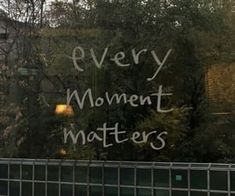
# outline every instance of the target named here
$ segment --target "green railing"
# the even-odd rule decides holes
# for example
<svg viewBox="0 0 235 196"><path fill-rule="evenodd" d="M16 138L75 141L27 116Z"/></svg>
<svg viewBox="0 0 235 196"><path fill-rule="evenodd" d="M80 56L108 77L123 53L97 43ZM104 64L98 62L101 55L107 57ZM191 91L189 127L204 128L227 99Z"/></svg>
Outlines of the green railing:
<svg viewBox="0 0 235 196"><path fill-rule="evenodd" d="M59 160L43 160L9 159L0 159L0 196L235 196L235 165L231 164L210 164L188 163L157 163L151 162L147 163L141 162L115 162L85 161Z"/></svg>

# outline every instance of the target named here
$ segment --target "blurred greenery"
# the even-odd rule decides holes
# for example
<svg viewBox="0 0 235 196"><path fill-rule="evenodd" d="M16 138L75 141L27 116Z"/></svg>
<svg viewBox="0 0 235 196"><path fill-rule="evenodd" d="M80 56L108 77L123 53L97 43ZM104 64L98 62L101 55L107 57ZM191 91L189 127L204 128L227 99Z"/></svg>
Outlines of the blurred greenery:
<svg viewBox="0 0 235 196"><path fill-rule="evenodd" d="M173 0L167 1L145 0L89 0L76 3L57 1L52 4L49 11L47 23L38 30L38 28L30 38L30 53L27 49L22 58L27 60L24 66L29 67L35 66L39 71L37 77L16 78L17 82L25 83L21 90L22 94L19 105L22 112L22 120L25 124L12 130L7 138L2 139L1 156L45 158L65 158L84 159L169 161L229 162L234 161L234 120L233 108L228 116L216 116L211 114L208 93L207 73L210 65L219 64L231 64L235 57L233 53L235 40L234 16L231 12L231 5L225 0L222 7L208 0ZM66 88L76 89L81 95L90 87L95 97L103 96L105 92L132 95L147 95L157 91L159 84L171 90L173 96L163 99L164 106L168 108L175 107L174 112L163 114L157 113L155 101L153 105L134 108L126 104L113 105L94 108L85 107L82 111L77 109L76 103L72 103L75 113L73 117L58 116L54 114L55 105L66 101ZM103 148L101 143L95 142L84 145L63 144L63 129L71 127L88 132L101 126L105 122L112 124L119 122L122 130L127 130L130 135L135 130L144 131L159 130L168 132L166 140L166 148L160 151L151 150L148 144L135 145L130 142L108 148ZM165 67L153 81L147 82L145 79L153 75L155 66L151 54L141 55L139 64L134 63L131 54L132 48L154 50L162 59L168 50L172 48L173 52L169 58ZM71 56L73 48L80 45L85 51L86 55L80 66L85 69L84 73L75 71L71 59L65 56ZM131 64L128 68L119 68L109 60L118 51L125 52L127 62ZM97 56L101 57L105 48L109 48L107 57L104 61L102 69L97 69L88 52L92 47ZM5 124L0 120L2 136L8 126L12 126L12 123ZM227 81L228 86L233 86L232 82ZM10 138L16 138L12 142ZM229 105L234 106L232 101Z"/></svg>

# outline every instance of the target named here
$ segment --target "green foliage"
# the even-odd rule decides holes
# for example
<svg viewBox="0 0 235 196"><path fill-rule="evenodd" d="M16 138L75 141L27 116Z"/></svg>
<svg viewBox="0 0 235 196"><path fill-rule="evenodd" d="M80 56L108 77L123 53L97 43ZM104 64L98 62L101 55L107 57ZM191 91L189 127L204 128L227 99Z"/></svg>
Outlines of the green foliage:
<svg viewBox="0 0 235 196"><path fill-rule="evenodd" d="M187 138L187 133L189 128L187 123L188 121L187 117L188 117L189 110L184 107L180 107L182 108L177 108L173 111L170 113L165 114L163 113L159 113L155 111L151 111L150 115L145 117L143 121L142 121L137 125L137 129L141 131L146 131L147 133L153 130L155 130L159 132L164 131L168 132L167 137L167 141L166 148L158 153L154 152L148 154L149 157L141 157L147 160L150 159L150 160L161 161L169 161L174 159L173 155L176 153L178 146L180 146L182 142L186 140ZM141 149L147 151L147 148L149 148L148 143L144 143L146 144L141 144ZM151 140L147 142L154 142L154 140ZM158 154L158 156L155 155Z"/></svg>
<svg viewBox="0 0 235 196"><path fill-rule="evenodd" d="M205 74L207 70L207 65L225 61L233 61L229 52L234 46L233 42L227 39L233 37L234 29L228 13L229 4L222 8L208 1L194 0L174 0L165 2L149 0L111 0L90 0L79 3L73 3L57 1L52 4L50 12L51 19L49 22L54 28L44 27L37 32L36 38L32 40L32 53L26 55L28 62L37 65L40 71L38 78L28 84L35 88L40 88L40 92L27 91L31 96L29 100L29 113L24 116L30 124L24 136L26 138L15 155L26 156L86 159L140 160L152 160L171 161L178 160L205 161L232 160L233 147L231 138L224 137L225 131L221 131L213 124L208 112L207 103ZM134 108L124 104L115 105L92 108L86 107L81 111L76 108L76 103L72 103L75 110L75 116L71 118L58 117L54 115L54 105L65 101L67 88L77 89L81 95L90 87L95 97L103 96L106 91L111 94L118 93L145 95L156 91L160 84L172 90L173 96L169 99L163 99L164 106L169 107L174 106L175 110L171 113L161 114L156 111L156 103L150 106ZM84 146L80 145L64 145L62 139L63 128L73 126L78 130L82 129L88 132L95 129L105 122L114 123L119 122L122 130L129 130L129 135L135 130L150 132L151 130L168 131L166 149L159 152L149 149L148 144L136 145L129 143L122 145L115 145L109 149L104 149L99 142ZM173 53L166 66L154 81L147 82L146 78L151 76L155 68L151 55L142 55L138 66L134 62L131 55L132 48L154 50L162 59L168 49L173 49ZM80 64L86 71L77 73L70 58L72 51L75 46L82 46L86 54L85 59ZM130 67L126 68L117 67L108 59L119 51L125 52ZM110 49L101 69L97 69L89 53L90 48L93 48L97 56L101 57L106 46ZM59 153L61 148L65 150L67 154ZM51 95L50 92L56 93Z"/></svg>

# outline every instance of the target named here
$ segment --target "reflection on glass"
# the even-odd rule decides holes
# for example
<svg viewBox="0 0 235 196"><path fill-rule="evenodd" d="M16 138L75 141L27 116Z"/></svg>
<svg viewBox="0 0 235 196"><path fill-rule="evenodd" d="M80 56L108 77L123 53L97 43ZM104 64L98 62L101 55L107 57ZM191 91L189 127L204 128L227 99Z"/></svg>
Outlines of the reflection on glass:
<svg viewBox="0 0 235 196"><path fill-rule="evenodd" d="M210 193L210 196L228 196L228 194L226 193Z"/></svg>
<svg viewBox="0 0 235 196"><path fill-rule="evenodd" d="M7 195L8 193L8 182L6 181L0 181L0 195Z"/></svg>
<svg viewBox="0 0 235 196"><path fill-rule="evenodd" d="M18 182L10 182L10 196L19 196L20 194L20 183Z"/></svg>
<svg viewBox="0 0 235 196"><path fill-rule="evenodd" d="M102 187L100 186L91 186L90 189L90 196L102 196Z"/></svg>
<svg viewBox="0 0 235 196"><path fill-rule="evenodd" d="M146 189L138 188L137 191L137 196L150 196L152 192L152 190L150 189Z"/></svg>
<svg viewBox="0 0 235 196"><path fill-rule="evenodd" d="M206 192L197 192L193 191L192 193L191 191L191 196L207 196L209 194Z"/></svg>
<svg viewBox="0 0 235 196"><path fill-rule="evenodd" d="M102 184L102 168L100 167L91 167L90 170L90 181L91 183Z"/></svg>
<svg viewBox="0 0 235 196"><path fill-rule="evenodd" d="M31 180L32 180L32 166L28 165L23 165L22 168L22 179Z"/></svg>
<svg viewBox="0 0 235 196"><path fill-rule="evenodd" d="M154 192L154 196L169 196L169 191L163 190L155 190Z"/></svg>
<svg viewBox="0 0 235 196"><path fill-rule="evenodd" d="M227 182L227 172L221 171L210 171L210 186L211 190L226 190L228 189Z"/></svg>
<svg viewBox="0 0 235 196"><path fill-rule="evenodd" d="M163 169L155 169L154 172L154 183L155 187L169 187L169 170Z"/></svg>
<svg viewBox="0 0 235 196"><path fill-rule="evenodd" d="M73 167L66 166L62 166L61 169L61 181L64 182L72 182L73 180Z"/></svg>
<svg viewBox="0 0 235 196"><path fill-rule="evenodd" d="M132 188L120 188L120 195L123 196L133 196L134 194L134 189Z"/></svg>
<svg viewBox="0 0 235 196"><path fill-rule="evenodd" d="M66 185L62 184L61 187L61 196L72 196L73 194L73 185Z"/></svg>
<svg viewBox="0 0 235 196"><path fill-rule="evenodd" d="M121 168L120 171L120 183L123 185L134 185L134 169L130 168Z"/></svg>
<svg viewBox="0 0 235 196"><path fill-rule="evenodd" d="M7 179L8 177L8 165L6 164L0 164L0 178L3 179Z"/></svg>
<svg viewBox="0 0 235 196"><path fill-rule="evenodd" d="M184 191L172 191L172 196L188 196L188 192Z"/></svg>
<svg viewBox="0 0 235 196"><path fill-rule="evenodd" d="M47 169L47 180L50 181L58 181L59 179L59 167L57 167L59 166L49 165Z"/></svg>
<svg viewBox="0 0 235 196"><path fill-rule="evenodd" d="M137 169L137 175L136 177L137 185L144 186L151 186L151 170L149 169Z"/></svg>
<svg viewBox="0 0 235 196"><path fill-rule="evenodd" d="M105 187L104 191L104 195L111 196L118 196L118 188L114 187Z"/></svg>
<svg viewBox="0 0 235 196"><path fill-rule="evenodd" d="M231 183L231 190L234 191L235 191L235 171L231 171L230 179Z"/></svg>
<svg viewBox="0 0 235 196"><path fill-rule="evenodd" d="M10 165L10 178L13 179L20 179L20 165Z"/></svg>
<svg viewBox="0 0 235 196"><path fill-rule="evenodd" d="M34 186L34 196L43 196L45 193L45 184L43 183L35 183Z"/></svg>
<svg viewBox="0 0 235 196"><path fill-rule="evenodd" d="M58 192L59 188L58 184L56 184L48 183L47 186L47 195L50 196L59 196L59 190Z"/></svg>
<svg viewBox="0 0 235 196"><path fill-rule="evenodd" d="M87 175L87 167L76 167L75 170L75 180L76 182L85 183L88 181L87 178L88 180Z"/></svg>
<svg viewBox="0 0 235 196"><path fill-rule="evenodd" d="M40 180L44 181L45 179L45 166L41 165L35 165L35 180Z"/></svg>
<svg viewBox="0 0 235 196"><path fill-rule="evenodd" d="M116 168L104 168L104 178L105 184L118 184L118 169Z"/></svg>
<svg viewBox="0 0 235 196"><path fill-rule="evenodd" d="M187 188L188 186L188 178L187 171L185 170L172 170L172 178L171 176L172 187L177 188Z"/></svg>
<svg viewBox="0 0 235 196"><path fill-rule="evenodd" d="M82 195L86 196L87 194L87 186L79 185L77 185L75 189L75 196L84 196Z"/></svg>
<svg viewBox="0 0 235 196"><path fill-rule="evenodd" d="M22 195L25 196L32 196L32 183L28 182L23 182L22 185Z"/></svg>
<svg viewBox="0 0 235 196"><path fill-rule="evenodd" d="M207 189L207 171L196 170L192 170L191 172L190 170L190 180L191 188L194 189Z"/></svg>

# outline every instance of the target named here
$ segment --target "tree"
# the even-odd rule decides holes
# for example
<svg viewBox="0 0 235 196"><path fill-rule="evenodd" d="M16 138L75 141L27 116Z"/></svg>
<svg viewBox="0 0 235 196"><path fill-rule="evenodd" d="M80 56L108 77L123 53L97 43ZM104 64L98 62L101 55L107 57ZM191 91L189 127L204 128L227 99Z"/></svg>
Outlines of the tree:
<svg viewBox="0 0 235 196"><path fill-rule="evenodd" d="M229 5L224 5L211 4L211 1L198 1L178 0L166 1L138 0L134 1L120 0L91 0L80 2L53 2L48 15L49 22L54 28L45 27L35 31L29 42L34 49L32 53L26 52L29 62L35 65L40 72L40 77L35 79L41 83L29 83L35 89L40 89L37 93L41 99L31 99L31 111L36 110L40 115L36 115L30 130L38 130L34 136L28 134L20 154L24 156L26 149L32 147L31 156L37 151L36 156L57 157L57 149L65 149L68 157L94 159L151 160L201 160L205 154L211 154L211 160L220 160L224 154L199 151L197 147L198 142L205 141L204 145L209 145L209 139L205 135L213 132L207 106L205 74L207 70L207 65L213 63L213 59L220 61L225 58L222 51L230 51L233 46L223 38L232 36L233 32L228 14ZM135 130L144 131L149 131L160 128L169 132L166 149L160 152L150 150L144 145L134 145L130 142L121 145L115 145L110 149L103 148L100 142L91 143L85 146L64 145L61 139L62 129L76 127L76 129L83 129L87 134L107 121L112 125L118 121L122 129L129 130L130 136ZM174 94L169 98L163 98L162 102L166 108L175 107L174 111L168 114L159 114L156 109L157 103L143 107L132 107L125 103L108 105L92 108L86 107L82 110L77 109L75 101L71 102L76 115L71 118L58 118L52 115L55 104L66 101L66 89L77 89L82 95L89 87L95 98L102 97L107 91L111 94L124 93L128 95L147 95L155 92L161 85ZM156 67L151 51L155 51L160 59L163 59L169 49L174 49L167 61L167 65L161 71L153 81L146 81L155 71ZM76 73L70 56L76 46L81 46L85 53L85 58L79 63L85 71ZM124 51L126 59L122 62L131 65L122 69L114 64L111 59L118 51ZM106 47L108 47L108 52L101 69L97 69L89 49L93 49L97 57L101 57ZM136 51L147 48L149 53L140 56L138 64L133 58L132 53L134 47ZM215 137L215 144L221 143L225 145L226 141ZM40 137L41 141L30 140L34 137ZM42 126L38 126L38 122L44 122ZM115 142L110 137L107 142ZM49 152L44 149L50 147ZM225 149L230 148L229 144ZM35 91L31 91L32 96ZM233 150L229 150L228 155ZM140 152L144 156L139 156Z"/></svg>
<svg viewBox="0 0 235 196"><path fill-rule="evenodd" d="M0 51L3 57L1 64L1 87L1 106L2 110L1 115L1 146L2 156L18 156L20 147L28 134L29 130L30 122L32 119L30 118L31 114L26 112L29 105L28 97L27 93L35 87L32 83L34 76L26 73L28 69L32 68L34 62L32 54L33 54L32 45L30 39L36 29L36 27L41 20L39 12L43 7L44 1L1 1L0 5L3 10L4 15L1 19L2 25L1 27L5 32L7 36L0 45ZM34 95L30 100L32 101L38 99ZM30 64L31 68L26 66ZM22 94L23 90L25 94Z"/></svg>

